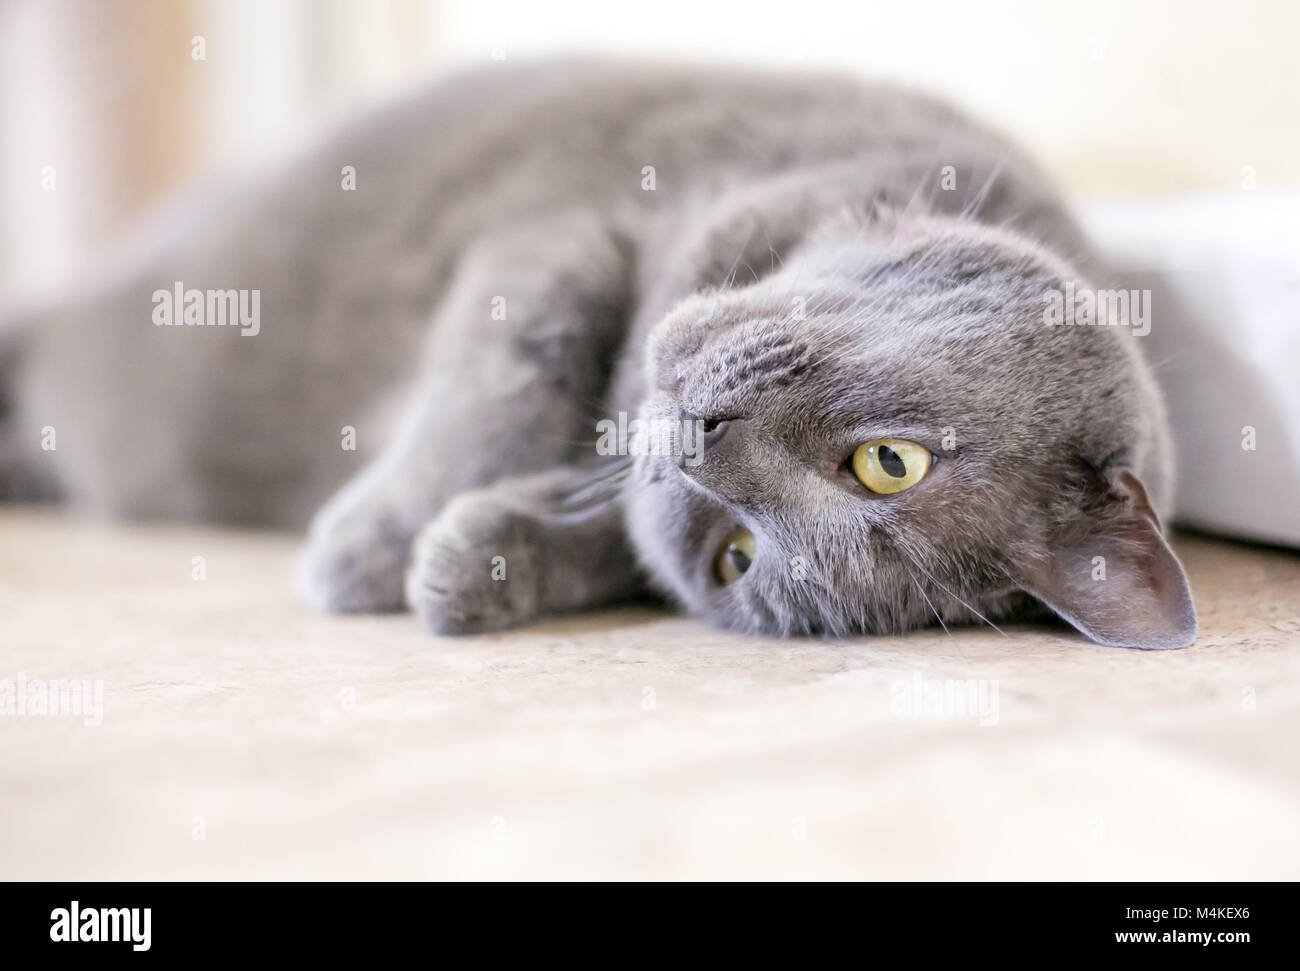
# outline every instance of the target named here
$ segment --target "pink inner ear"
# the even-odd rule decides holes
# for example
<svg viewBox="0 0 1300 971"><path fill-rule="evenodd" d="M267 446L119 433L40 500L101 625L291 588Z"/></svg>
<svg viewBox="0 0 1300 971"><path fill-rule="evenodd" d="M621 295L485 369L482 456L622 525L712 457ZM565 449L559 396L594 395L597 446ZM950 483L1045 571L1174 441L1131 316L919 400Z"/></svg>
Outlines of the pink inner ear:
<svg viewBox="0 0 1300 971"><path fill-rule="evenodd" d="M1132 472L1125 470L1119 477L1119 483L1127 492L1130 500L1136 510L1151 520L1158 531L1162 528L1159 517L1152 506L1142 483Z"/></svg>

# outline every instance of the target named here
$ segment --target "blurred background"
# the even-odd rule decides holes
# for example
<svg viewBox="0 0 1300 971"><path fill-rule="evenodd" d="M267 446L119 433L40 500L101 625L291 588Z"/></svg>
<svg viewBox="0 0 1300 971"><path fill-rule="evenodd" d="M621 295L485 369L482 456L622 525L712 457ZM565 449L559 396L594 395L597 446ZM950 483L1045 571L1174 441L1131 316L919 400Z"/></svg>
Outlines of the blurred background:
<svg viewBox="0 0 1300 971"><path fill-rule="evenodd" d="M1091 236L1128 284L1156 292L1156 324L1146 347L1164 382L1180 451L1180 521L1212 531L1300 547L1300 243L1300 69L1296 62L1300 7L1294 0L1140 0L935 2L711 2L672 0L634 6L588 0L539 4L456 0L0 0L0 307L57 299L92 273L150 208L186 184L220 179L285 154L353 111L454 69L567 53L752 65L787 71L837 70L909 84L955 101L1023 144L1067 192ZM1202 461L1203 450L1238 449L1247 429L1258 446L1246 464Z"/></svg>
<svg viewBox="0 0 1300 971"><path fill-rule="evenodd" d="M712 2L664 0L637 6L585 0L539 4L440 0L0 0L0 210L0 292L55 282L160 198L190 178L251 166L369 102L460 65L571 52L768 65L788 69L832 68L912 83L951 98L1018 138L1073 193L1204 191L1294 187L1300 182L1296 40L1300 35L1300 6L1288 0L1092 0L1086 3L992 0L984 2Z"/></svg>

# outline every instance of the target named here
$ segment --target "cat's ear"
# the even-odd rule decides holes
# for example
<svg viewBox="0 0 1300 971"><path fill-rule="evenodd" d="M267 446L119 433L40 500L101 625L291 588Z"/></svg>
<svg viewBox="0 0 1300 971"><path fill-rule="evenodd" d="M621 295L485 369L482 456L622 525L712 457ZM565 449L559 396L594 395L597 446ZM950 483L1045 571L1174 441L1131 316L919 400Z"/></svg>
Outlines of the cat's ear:
<svg viewBox="0 0 1300 971"><path fill-rule="evenodd" d="M1160 525L1139 479L1126 470L1110 478L1103 498L1084 512L1084 518L1050 541L1048 550L1021 569L1021 586L1090 638L1103 645L1147 649L1169 649L1187 646L1195 640L1198 624L1187 581L1181 565L1161 534Z"/></svg>

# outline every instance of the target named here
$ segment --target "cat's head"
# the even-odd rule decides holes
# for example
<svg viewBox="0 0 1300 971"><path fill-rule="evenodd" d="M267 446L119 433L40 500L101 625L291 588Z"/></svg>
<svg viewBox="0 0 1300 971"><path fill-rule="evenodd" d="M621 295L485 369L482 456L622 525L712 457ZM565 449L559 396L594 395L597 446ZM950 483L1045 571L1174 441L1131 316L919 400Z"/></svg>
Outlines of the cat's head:
<svg viewBox="0 0 1300 971"><path fill-rule="evenodd" d="M752 285L701 293L682 302L655 328L648 346L648 393L641 410L642 429L686 426L680 449L640 448L625 504L629 533L641 559L657 582L693 613L734 629L773 634L895 632L935 622L994 621L1044 604L1101 644L1150 648L1180 647L1194 640L1197 622L1182 569L1162 537L1157 518L1171 503L1171 456L1163 404L1130 327L1115 323L1051 325L1052 310L1091 291L1069 267L1022 238L962 221L933 218L859 227L841 223L805 244L779 271Z"/></svg>

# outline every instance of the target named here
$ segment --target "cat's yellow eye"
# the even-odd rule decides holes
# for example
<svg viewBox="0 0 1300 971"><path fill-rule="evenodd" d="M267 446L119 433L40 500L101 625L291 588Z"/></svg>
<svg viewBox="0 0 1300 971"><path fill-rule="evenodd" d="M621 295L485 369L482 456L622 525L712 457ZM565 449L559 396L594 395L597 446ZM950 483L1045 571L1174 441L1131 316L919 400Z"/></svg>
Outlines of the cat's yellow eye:
<svg viewBox="0 0 1300 971"><path fill-rule="evenodd" d="M901 439L883 438L866 442L857 448L852 457L852 466L855 476L871 493L890 494L905 491L920 482L925 476L933 463L932 454L924 446Z"/></svg>
<svg viewBox="0 0 1300 971"><path fill-rule="evenodd" d="M749 569L756 552L755 538L747 529L738 528L726 536L715 558L715 572L718 579L723 585L728 585L738 580Z"/></svg>

